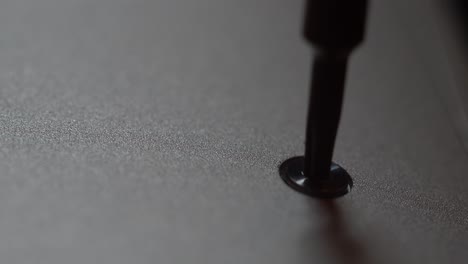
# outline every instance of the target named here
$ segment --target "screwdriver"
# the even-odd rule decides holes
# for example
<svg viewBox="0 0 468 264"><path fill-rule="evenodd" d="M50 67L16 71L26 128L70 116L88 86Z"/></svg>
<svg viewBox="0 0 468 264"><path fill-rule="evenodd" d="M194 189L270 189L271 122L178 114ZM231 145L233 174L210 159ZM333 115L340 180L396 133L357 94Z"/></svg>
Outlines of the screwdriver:
<svg viewBox="0 0 468 264"><path fill-rule="evenodd" d="M296 190L309 195L321 198L332 198L341 196L349 192L352 185L352 180L348 173L338 165L332 162L333 152L341 113L348 61L352 52L364 39L368 0L306 0L303 34L308 43L314 48L309 104L307 119L305 153L304 157L295 157L284 162L280 167L280 173L284 181Z"/></svg>

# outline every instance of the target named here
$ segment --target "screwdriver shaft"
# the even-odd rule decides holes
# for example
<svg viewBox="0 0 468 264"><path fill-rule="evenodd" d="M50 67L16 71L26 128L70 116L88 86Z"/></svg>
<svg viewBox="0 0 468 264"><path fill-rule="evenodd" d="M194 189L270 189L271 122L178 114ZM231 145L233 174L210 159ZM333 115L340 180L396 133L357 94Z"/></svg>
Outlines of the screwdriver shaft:
<svg viewBox="0 0 468 264"><path fill-rule="evenodd" d="M336 136L341 113L346 74L347 66L347 56L337 56L336 54L318 53L314 58L312 68L312 80L310 86L310 93L309 106L307 120L304 173L307 178L311 180L319 180L329 177L331 164Z"/></svg>

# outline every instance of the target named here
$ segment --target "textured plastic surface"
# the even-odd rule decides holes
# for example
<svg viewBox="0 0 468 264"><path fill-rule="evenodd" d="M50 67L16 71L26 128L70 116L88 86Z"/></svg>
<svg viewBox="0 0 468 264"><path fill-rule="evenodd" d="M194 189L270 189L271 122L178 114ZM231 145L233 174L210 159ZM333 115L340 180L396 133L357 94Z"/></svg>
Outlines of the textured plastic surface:
<svg viewBox="0 0 468 264"><path fill-rule="evenodd" d="M284 159L303 153L310 50L300 37L303 1L241 0L155 1L135 0L3 0L0 7L0 263L42 264L218 263L463 263L468 257L468 184L467 180L468 158L440 94L450 83L438 58L442 51L436 43L441 40L426 14L428 1L372 1L366 42L353 57L334 160L355 177L353 192L332 204L325 204L296 193L282 182L276 169Z"/></svg>

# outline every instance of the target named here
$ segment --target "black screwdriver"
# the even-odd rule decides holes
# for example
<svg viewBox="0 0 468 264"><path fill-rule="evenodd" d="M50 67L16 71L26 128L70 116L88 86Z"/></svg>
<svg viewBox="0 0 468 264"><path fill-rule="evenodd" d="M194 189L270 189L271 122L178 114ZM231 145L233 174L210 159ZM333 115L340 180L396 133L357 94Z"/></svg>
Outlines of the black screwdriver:
<svg viewBox="0 0 468 264"><path fill-rule="evenodd" d="M367 8L367 0L307 0L305 10L304 37L314 48L309 105L307 120L305 156L292 158L283 163L280 169L281 176L290 186L297 190L310 195L323 198L331 198L341 196L348 192L352 185L351 177L344 169L332 162L333 151L341 113L347 68L348 60L353 50L363 41L365 28Z"/></svg>

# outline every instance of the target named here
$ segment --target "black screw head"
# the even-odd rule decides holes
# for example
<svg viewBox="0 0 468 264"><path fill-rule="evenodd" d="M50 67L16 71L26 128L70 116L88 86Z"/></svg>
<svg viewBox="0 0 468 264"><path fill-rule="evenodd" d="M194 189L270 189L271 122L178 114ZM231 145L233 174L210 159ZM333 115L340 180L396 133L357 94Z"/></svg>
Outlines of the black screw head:
<svg viewBox="0 0 468 264"><path fill-rule="evenodd" d="M318 198L335 198L340 197L346 194L351 190L353 183L351 176L340 166L332 162L329 177L306 177L304 174L304 159L303 155L298 157L294 157L287 160L282 163L279 169L280 175L285 182L292 188L297 191L310 196Z"/></svg>

